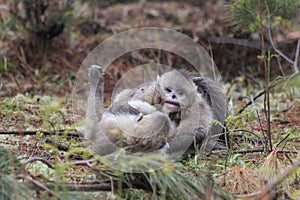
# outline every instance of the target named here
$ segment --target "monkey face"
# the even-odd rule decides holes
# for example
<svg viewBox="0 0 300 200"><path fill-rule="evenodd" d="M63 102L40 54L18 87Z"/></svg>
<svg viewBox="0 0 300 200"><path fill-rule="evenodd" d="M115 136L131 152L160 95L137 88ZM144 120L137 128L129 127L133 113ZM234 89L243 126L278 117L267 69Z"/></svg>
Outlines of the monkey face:
<svg viewBox="0 0 300 200"><path fill-rule="evenodd" d="M183 90L179 90L169 87L164 87L163 90L163 104L164 108L168 110L171 113L180 111L180 108L183 108L187 106L188 102L188 100Z"/></svg>
<svg viewBox="0 0 300 200"><path fill-rule="evenodd" d="M186 109L190 104L191 106L191 102L195 97L196 91L194 85L191 84L189 80L188 80L184 77L178 72L174 70L175 71L168 72L162 75L162 77L158 78L159 92L160 92L163 105L164 109L170 113L173 113L181 111L179 110Z"/></svg>

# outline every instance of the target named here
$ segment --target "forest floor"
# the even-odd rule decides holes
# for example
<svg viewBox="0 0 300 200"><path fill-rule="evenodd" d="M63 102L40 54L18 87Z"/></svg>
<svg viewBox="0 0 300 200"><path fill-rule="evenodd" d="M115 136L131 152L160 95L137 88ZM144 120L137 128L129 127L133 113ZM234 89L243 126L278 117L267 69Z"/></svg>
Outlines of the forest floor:
<svg viewBox="0 0 300 200"><path fill-rule="evenodd" d="M0 52L3 57L0 64L0 145L12 152L25 166L29 177L41 183L40 190L47 191L48 198L51 193L42 187L54 183L53 191L58 190L54 185L63 182L67 185L62 191L74 190L77 184L89 191L102 190L101 196L108 199L128 198L128 199L157 197L158 193L138 183L128 189L121 190L115 178L120 176L116 170L107 168L99 158L94 154L90 144L84 140L78 129L84 117L84 112L74 112L78 107L72 96L73 87L79 67L90 51L101 42L116 33L138 27L151 26L175 29L186 34L202 45L214 58L224 80L228 103L228 115L225 128L229 135L230 147L227 151L213 151L209 156L200 154L175 162L174 167L167 173L170 177L179 171L188 183L189 178L201 179L202 174L209 174L210 179L222 190L226 191L240 198L253 197L273 183L277 186L271 188L281 199L288 196L296 200L300 195L299 170L283 177L279 176L299 160L300 131L300 74L289 75L291 71L288 65L283 60L279 68L278 60L272 61L271 84L275 86L270 89L271 139L267 134L268 124L265 116L264 95L258 95L264 91L263 68L262 62L257 57L261 52L258 43L254 42L252 47L237 44L233 45L227 18L219 14L221 9L225 9L223 4L208 1L200 7L187 3L178 2L118 4L106 7L91 7L86 4L74 4L74 21L69 21L63 33L52 39L42 51L30 34L23 31L11 30L5 33L1 32ZM119 77L134 66L158 59L160 63L176 65L181 60L168 53L163 54L166 58L160 58L157 52L138 52L123 56L111 64L105 75L107 90L105 98L108 106L112 90ZM297 31L284 29L278 29L274 37L285 51L296 46L296 40L292 39ZM1 21L4 25L9 19L9 13L2 12ZM97 194L79 193L88 198ZM135 59L139 56L145 57L142 59ZM1 8L5 11L4 3ZM13 6L9 2L6 6ZM127 181L123 174L123 181ZM216 42L222 39L225 42ZM246 104L253 101L251 105Z"/></svg>

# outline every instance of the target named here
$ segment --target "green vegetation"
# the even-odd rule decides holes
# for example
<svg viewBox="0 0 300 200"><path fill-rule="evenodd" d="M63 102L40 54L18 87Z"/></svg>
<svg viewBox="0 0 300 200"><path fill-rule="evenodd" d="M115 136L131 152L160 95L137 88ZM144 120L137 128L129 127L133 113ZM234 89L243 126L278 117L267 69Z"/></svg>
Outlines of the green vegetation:
<svg viewBox="0 0 300 200"><path fill-rule="evenodd" d="M260 29L260 23L258 5L257 1L249 0L239 0L232 3L227 4L228 6L228 12L232 21L232 27L234 31L246 31L251 33ZM292 21L290 20L297 16L297 5L300 5L298 0L261 0L261 7L263 18L263 24L266 26L268 14L268 9L271 14L272 24L271 28L273 29L279 26L291 26ZM297 23L295 20L293 23Z"/></svg>
<svg viewBox="0 0 300 200"><path fill-rule="evenodd" d="M226 199L237 198L241 199L258 195L271 183L271 191L281 199L286 195L295 200L300 194L299 181L300 73L295 70L298 66L297 43L299 36L296 30L298 0L261 0L258 10L258 1L248 0L231 1L223 6L222 1L167 1L163 3L156 1L113 1L108 3L95 1L71 1L18 0L9 2L0 3L0 187L0 199L185 199L219 197ZM200 152L170 164L159 156L147 156L123 163L117 163L115 168L109 167L106 159L95 154L91 144L85 141L78 130L84 114L73 112L81 106L72 101L71 93L77 70L89 51L105 39L116 33L141 26L154 26L167 27L182 31L203 45L206 50L211 53L224 78L228 102L228 115L224 129L227 134L228 150L212 151L209 156ZM150 62L157 62L175 67L182 66L191 67L184 60L169 52L149 49L134 52L121 56L107 69L105 101L109 102L111 89L120 76L133 67ZM164 165L160 170L149 170L143 173L130 173L135 167L147 167ZM270 42L269 33L270 31L275 44L290 60L283 58ZM248 40L254 44L255 51L248 46L237 44ZM267 45L263 50L260 42L262 33ZM220 14L221 8L228 11L225 20ZM127 156L121 152L113 159L118 160ZM223 44L217 44L220 38L227 39ZM267 105L266 95L269 95L269 109ZM120 168L127 172L120 172L116 168ZM290 166L294 166L293 170L289 171Z"/></svg>

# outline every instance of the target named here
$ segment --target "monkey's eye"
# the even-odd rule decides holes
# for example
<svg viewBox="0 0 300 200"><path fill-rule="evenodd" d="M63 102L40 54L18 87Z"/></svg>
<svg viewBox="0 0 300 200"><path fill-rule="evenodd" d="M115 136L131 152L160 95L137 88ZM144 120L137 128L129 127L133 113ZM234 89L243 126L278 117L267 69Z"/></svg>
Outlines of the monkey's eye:
<svg viewBox="0 0 300 200"><path fill-rule="evenodd" d="M184 94L184 92L182 91L178 91L178 95L181 96L185 95Z"/></svg>
<svg viewBox="0 0 300 200"><path fill-rule="evenodd" d="M165 90L166 92L171 93L172 91L170 88L166 87Z"/></svg>

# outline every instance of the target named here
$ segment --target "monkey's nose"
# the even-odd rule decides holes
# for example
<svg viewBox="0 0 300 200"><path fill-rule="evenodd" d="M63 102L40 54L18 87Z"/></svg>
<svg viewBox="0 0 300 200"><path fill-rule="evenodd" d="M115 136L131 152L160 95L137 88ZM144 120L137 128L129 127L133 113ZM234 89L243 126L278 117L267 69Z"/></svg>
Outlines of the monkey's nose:
<svg viewBox="0 0 300 200"><path fill-rule="evenodd" d="M176 95L172 95L172 99L176 99Z"/></svg>

